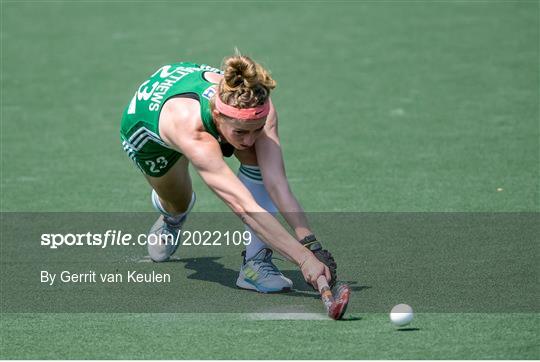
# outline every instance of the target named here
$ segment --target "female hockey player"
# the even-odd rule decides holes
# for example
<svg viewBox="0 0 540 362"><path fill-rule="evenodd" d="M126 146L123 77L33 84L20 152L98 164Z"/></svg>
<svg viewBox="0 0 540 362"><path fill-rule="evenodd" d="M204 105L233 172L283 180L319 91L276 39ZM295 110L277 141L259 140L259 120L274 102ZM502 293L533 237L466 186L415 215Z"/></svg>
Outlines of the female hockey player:
<svg viewBox="0 0 540 362"><path fill-rule="evenodd" d="M272 248L300 267L305 279L315 287L317 278L323 274L330 283L335 281L336 265L330 253L322 248L311 231L302 208L291 191L286 176L278 132L278 117L270 98L270 92L277 84L263 67L248 57L237 54L224 60L223 71L209 66L183 62L163 66L142 83L124 112L121 127L121 137L124 150L141 170L152 188L152 204L161 215L149 232L163 239L161 243L148 244L149 255L154 262L166 261L176 250L179 245L165 241L169 235L175 240L195 202L194 194L187 164L192 164L203 180L241 219L252 234L251 242L246 249L236 286L265 293L286 291L292 289L292 282L282 274L272 262ZM228 166L222 157L236 155L241 164L237 176ZM295 232L295 237L289 234L271 214L279 211Z"/></svg>

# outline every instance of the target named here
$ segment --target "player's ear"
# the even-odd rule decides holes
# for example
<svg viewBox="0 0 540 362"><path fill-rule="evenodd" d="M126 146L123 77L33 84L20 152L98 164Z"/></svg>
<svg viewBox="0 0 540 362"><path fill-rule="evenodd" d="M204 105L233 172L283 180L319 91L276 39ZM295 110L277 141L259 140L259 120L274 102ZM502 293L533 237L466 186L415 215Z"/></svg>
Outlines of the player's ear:
<svg viewBox="0 0 540 362"><path fill-rule="evenodd" d="M222 118L218 117L222 114L220 112L214 109L213 111L212 109L212 113L213 119L216 121L218 121Z"/></svg>

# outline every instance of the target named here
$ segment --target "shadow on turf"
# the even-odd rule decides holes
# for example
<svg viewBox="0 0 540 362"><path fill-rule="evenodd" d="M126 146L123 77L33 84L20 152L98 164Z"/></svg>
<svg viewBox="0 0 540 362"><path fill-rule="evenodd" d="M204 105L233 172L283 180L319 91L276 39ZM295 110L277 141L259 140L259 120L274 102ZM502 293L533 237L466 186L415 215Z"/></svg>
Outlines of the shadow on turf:
<svg viewBox="0 0 540 362"><path fill-rule="evenodd" d="M421 329L417 328L400 328L396 329L396 331L401 332L409 332L418 331Z"/></svg>
<svg viewBox="0 0 540 362"><path fill-rule="evenodd" d="M174 259L170 262L180 262L185 264L185 268L195 272L188 276L188 279L198 280L217 283L228 288L238 289L235 283L238 276L238 271L226 268L222 264L216 261L221 257L201 257L199 258L192 258ZM295 288L293 291L284 294L292 296L310 297L316 299L320 298L319 294L305 282L301 272L297 270L283 270L284 274L293 281ZM349 285L352 291L361 291L372 287L357 285L357 281L342 281Z"/></svg>

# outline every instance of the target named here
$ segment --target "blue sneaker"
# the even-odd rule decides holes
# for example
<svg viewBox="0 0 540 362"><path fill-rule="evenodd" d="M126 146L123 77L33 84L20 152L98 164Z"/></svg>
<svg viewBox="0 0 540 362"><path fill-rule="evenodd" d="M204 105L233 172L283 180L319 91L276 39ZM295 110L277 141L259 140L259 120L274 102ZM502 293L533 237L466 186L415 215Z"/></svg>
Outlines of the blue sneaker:
<svg viewBox="0 0 540 362"><path fill-rule="evenodd" d="M195 193L193 193L192 198L187 210L182 217L178 220L174 218L161 215L157 220L149 231L147 248L150 258L155 262L163 262L168 260L176 251L181 243L182 227L186 220L189 213L193 207L195 202ZM156 237L151 237L152 233Z"/></svg>
<svg viewBox="0 0 540 362"><path fill-rule="evenodd" d="M263 293L269 293L290 291L293 285L292 281L284 276L272 262L272 255L273 253L271 249L263 248L254 256L248 260L245 259L245 252L241 253L244 257L244 261L241 267L239 275L236 284L239 288L257 291Z"/></svg>

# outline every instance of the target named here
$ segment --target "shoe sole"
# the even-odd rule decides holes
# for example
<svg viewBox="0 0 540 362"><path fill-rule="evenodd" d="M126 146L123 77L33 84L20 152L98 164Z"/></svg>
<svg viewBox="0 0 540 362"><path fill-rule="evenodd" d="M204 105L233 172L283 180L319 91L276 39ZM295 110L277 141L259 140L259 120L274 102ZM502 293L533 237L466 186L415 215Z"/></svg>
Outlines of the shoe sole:
<svg viewBox="0 0 540 362"><path fill-rule="evenodd" d="M253 291L265 294L268 294L283 293L291 291L291 288L287 287L277 290L267 289L263 287L258 288L248 281L244 279L243 279L238 278L236 282L236 286L241 289Z"/></svg>

